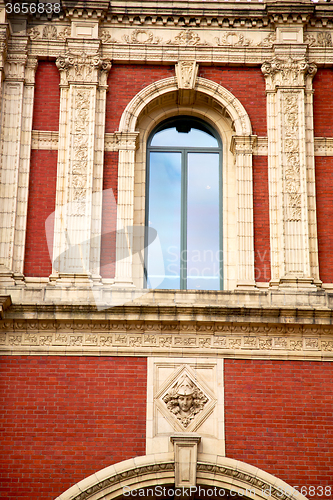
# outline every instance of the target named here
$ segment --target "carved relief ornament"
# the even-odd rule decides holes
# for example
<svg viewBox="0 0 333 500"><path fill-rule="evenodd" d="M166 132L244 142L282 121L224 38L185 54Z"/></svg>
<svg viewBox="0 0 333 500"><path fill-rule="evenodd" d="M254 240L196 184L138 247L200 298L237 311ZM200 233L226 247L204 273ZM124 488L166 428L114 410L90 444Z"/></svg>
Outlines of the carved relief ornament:
<svg viewBox="0 0 333 500"><path fill-rule="evenodd" d="M162 399L170 413L174 415L180 422L185 429L186 429L195 417L195 416L201 412L208 401L208 397L197 386L189 377L187 374L184 374L165 395Z"/></svg>
<svg viewBox="0 0 333 500"><path fill-rule="evenodd" d="M299 87L304 86L310 77L310 82L316 73L317 69L316 65L314 63L310 63L304 58L300 59L289 57L287 58L282 58L274 57L271 61L263 63L261 70L266 78L266 90L274 91L278 87Z"/></svg>
<svg viewBox="0 0 333 500"><path fill-rule="evenodd" d="M70 83L99 83L105 86L107 74L111 67L111 61L107 59L102 59L98 53L92 54L86 54L85 52L75 53L67 52L67 53L58 57L56 63L61 75L61 85L67 85Z"/></svg>
<svg viewBox="0 0 333 500"><path fill-rule="evenodd" d="M175 69L178 87L180 89L192 89L195 87L198 71L198 66L195 61L179 61L176 65Z"/></svg>
<svg viewBox="0 0 333 500"><path fill-rule="evenodd" d="M246 47L250 46L253 44L252 40L246 38L243 34L233 31L229 32L225 32L220 39L220 37L215 37L214 40L215 40L217 45L220 46L225 46Z"/></svg>
<svg viewBox="0 0 333 500"><path fill-rule="evenodd" d="M291 221L301 221L301 210L302 206L301 199L301 176L299 136L299 115L298 106L299 94L294 92L288 92L283 94L284 138L283 144L285 157L284 176L286 202L286 220Z"/></svg>
<svg viewBox="0 0 333 500"><path fill-rule="evenodd" d="M207 41L202 41L199 35L195 32L193 30L187 29L188 30L183 30L179 32L180 33L176 35L173 40L169 40L165 43L170 45L191 46L203 45L205 46L210 45Z"/></svg>

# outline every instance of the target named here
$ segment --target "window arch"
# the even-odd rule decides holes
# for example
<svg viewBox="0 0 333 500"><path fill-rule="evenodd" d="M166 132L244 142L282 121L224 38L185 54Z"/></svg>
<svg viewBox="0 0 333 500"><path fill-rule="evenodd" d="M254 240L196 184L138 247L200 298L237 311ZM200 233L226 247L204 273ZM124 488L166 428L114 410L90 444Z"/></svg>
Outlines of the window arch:
<svg viewBox="0 0 333 500"><path fill-rule="evenodd" d="M181 115L167 120L155 127L148 140L147 149L146 204L146 227L157 230L159 244L148 244L148 230L146 235L145 270L145 285L149 288L218 290L223 288L222 262L222 143L216 131L208 124L192 116Z"/></svg>

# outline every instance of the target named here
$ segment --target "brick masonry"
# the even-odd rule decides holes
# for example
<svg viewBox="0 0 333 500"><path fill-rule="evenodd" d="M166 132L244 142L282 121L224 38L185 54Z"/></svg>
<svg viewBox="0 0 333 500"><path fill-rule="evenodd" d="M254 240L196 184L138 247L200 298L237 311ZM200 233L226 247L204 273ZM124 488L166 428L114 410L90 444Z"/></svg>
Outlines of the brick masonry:
<svg viewBox="0 0 333 500"><path fill-rule="evenodd" d="M116 211L117 193L118 152L105 152L104 155L103 191L112 189L112 196L108 192L103 198L102 223L101 254L101 274L102 278L114 278L115 273L116 251L116 219L117 215Z"/></svg>
<svg viewBox="0 0 333 500"><path fill-rule="evenodd" d="M45 222L48 217L55 209L56 187L57 163L57 151L37 150L31 150L31 159L29 185L28 210L25 253L24 274L29 277L48 277L52 271L52 265L48 248L45 229ZM53 243L53 230L51 226L52 241Z"/></svg>
<svg viewBox="0 0 333 500"><path fill-rule="evenodd" d="M39 61L36 73L34 106L33 115L33 130L55 131L59 131L59 115L60 93L59 82L60 84L60 73L54 62L46 61Z"/></svg>
<svg viewBox="0 0 333 500"><path fill-rule="evenodd" d="M230 67L201 67L199 71L199 76L209 79L221 85L231 92L241 103L246 110L250 118L252 126L252 133L259 136L267 136L266 113L266 105L265 80L260 68Z"/></svg>
<svg viewBox="0 0 333 500"><path fill-rule="evenodd" d="M314 131L315 137L333 137L333 122L332 118L333 110L333 69L329 68L319 68L313 81L314 97L313 96L314 112Z"/></svg>
<svg viewBox="0 0 333 500"><path fill-rule="evenodd" d="M255 279L259 282L267 282L271 279L270 264L270 238L269 215L268 171L268 161L267 157L261 156L253 156L253 193L254 215L254 238L255 260Z"/></svg>
<svg viewBox="0 0 333 500"><path fill-rule="evenodd" d="M316 192L317 214L318 251L319 263L319 269L320 279L325 283L333 283L333 255L332 251L333 245L333 157L315 157L316 181Z"/></svg>
<svg viewBox="0 0 333 500"><path fill-rule="evenodd" d="M333 492L332 476L333 464L333 424L332 415L333 363L292 361L232 360L228 358L225 362L225 409L226 453L228 457L246 462L277 476L292 486L324 486L331 486ZM322 497L318 494L318 498L331 498L331 495Z"/></svg>
<svg viewBox="0 0 333 500"><path fill-rule="evenodd" d="M0 498L14 500L52 500L72 485L102 468L126 459L145 454L146 402L146 358L78 357L13 356L0 358L1 379L0 410L2 440L0 466L1 473Z"/></svg>
<svg viewBox="0 0 333 500"><path fill-rule="evenodd" d="M108 81L109 89L106 102L106 132L116 132L119 128L119 123L123 112L130 101L137 93L150 84L158 80L175 76L175 71L174 66L142 65L135 65L126 64L122 65L113 65L108 76Z"/></svg>

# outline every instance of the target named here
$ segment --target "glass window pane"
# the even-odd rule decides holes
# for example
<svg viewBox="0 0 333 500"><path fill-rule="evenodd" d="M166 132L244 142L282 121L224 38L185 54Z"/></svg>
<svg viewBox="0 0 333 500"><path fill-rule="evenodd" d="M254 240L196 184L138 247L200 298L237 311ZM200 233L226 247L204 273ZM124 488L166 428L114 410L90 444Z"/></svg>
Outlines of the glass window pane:
<svg viewBox="0 0 333 500"><path fill-rule="evenodd" d="M219 290L220 286L219 215L219 153L188 153L188 188L187 211L187 289Z"/></svg>
<svg viewBox="0 0 333 500"><path fill-rule="evenodd" d="M171 127L173 128L168 128L156 133L152 139L151 146L168 147L219 147L218 142L215 137L204 131L198 129L194 127L191 128L189 132L178 132L175 127Z"/></svg>
<svg viewBox="0 0 333 500"><path fill-rule="evenodd" d="M149 192L148 226L156 229L162 251L162 255L159 253L156 245L149 245L147 249L147 288L180 289L180 235L181 213L181 153L165 152L150 152Z"/></svg>

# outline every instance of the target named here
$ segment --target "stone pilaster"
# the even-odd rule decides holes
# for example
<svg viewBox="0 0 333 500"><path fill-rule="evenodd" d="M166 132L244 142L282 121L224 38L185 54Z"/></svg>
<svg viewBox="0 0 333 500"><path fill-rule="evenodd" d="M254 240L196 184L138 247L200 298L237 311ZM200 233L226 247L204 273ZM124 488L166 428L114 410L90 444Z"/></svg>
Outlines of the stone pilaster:
<svg viewBox="0 0 333 500"><path fill-rule="evenodd" d="M35 75L38 64L37 58L33 57L28 57L25 69L25 78L23 92L23 98L21 128L20 153L18 178L17 195L17 212L15 226L15 233L13 257L13 268L16 281L23 278L24 263L26 232L29 187L30 162L32 135L32 126L35 80Z"/></svg>
<svg viewBox="0 0 333 500"><path fill-rule="evenodd" d="M133 286L132 266L133 256L133 235L134 213L134 172L136 143L138 132L116 133L119 146L118 181L117 218L117 237L116 260L116 270L115 285L121 287Z"/></svg>
<svg viewBox="0 0 333 500"><path fill-rule="evenodd" d="M253 192L252 169L252 160L253 148L256 142L257 136L232 136L231 150L235 156L236 169L237 195L237 251L237 288L255 288L254 263L254 243L253 220Z"/></svg>
<svg viewBox="0 0 333 500"><path fill-rule="evenodd" d="M293 52L293 47L281 45L275 47L276 55L272 60L263 64L262 70L266 80L268 127L268 151L271 248L271 286L314 287L319 285L316 225L316 214L314 176L314 144L312 110L312 79L316 72L316 66L308 61L306 55L306 47L297 44Z"/></svg>
<svg viewBox="0 0 333 500"><path fill-rule="evenodd" d="M5 78L3 86L1 137L3 145L1 156L2 179L0 196L1 200L0 235L0 255L1 269L0 274L5 281L22 280L23 276L24 257L28 195L32 116L33 106L35 72L37 65L37 59L27 57L27 49L28 39L23 36L13 37L9 45L4 70Z"/></svg>
<svg viewBox="0 0 333 500"><path fill-rule="evenodd" d="M1 13L0 15L0 104L1 102L2 94L2 90L4 75L4 67L6 58L8 41L9 34L9 30L8 23L3 22L1 21L5 21L5 19L1 20ZM3 16L5 16L5 9L3 9ZM1 4L0 7L1 9Z"/></svg>
<svg viewBox="0 0 333 500"><path fill-rule="evenodd" d="M83 45L69 42L69 49L65 54L58 57L56 63L61 75L61 83L59 137L56 206L54 230L53 255L53 271L51 279L75 280L100 279L100 238L101 230L103 162L106 84L107 74L111 67L110 61L101 58L99 52L99 42L90 42L88 52Z"/></svg>

